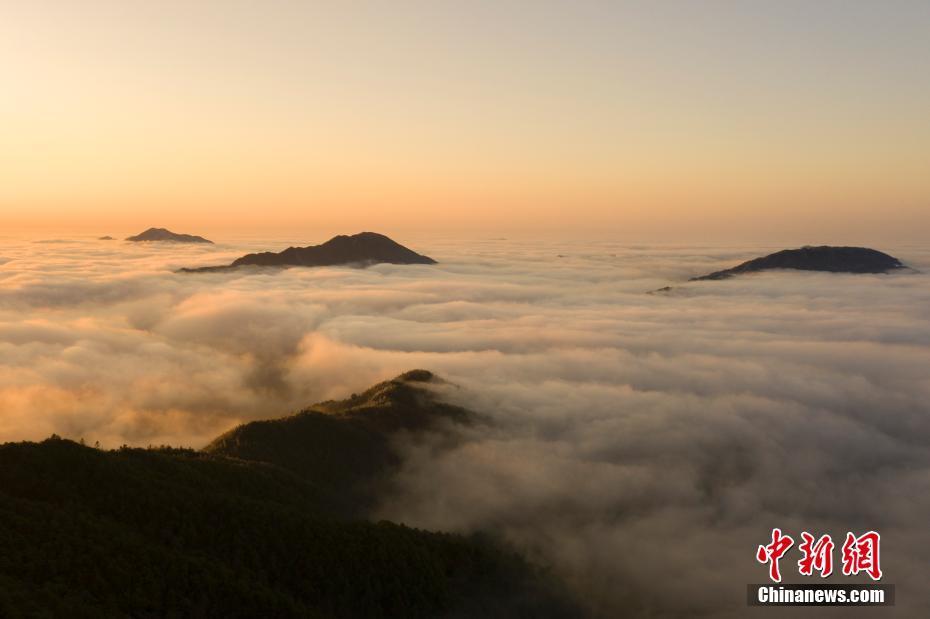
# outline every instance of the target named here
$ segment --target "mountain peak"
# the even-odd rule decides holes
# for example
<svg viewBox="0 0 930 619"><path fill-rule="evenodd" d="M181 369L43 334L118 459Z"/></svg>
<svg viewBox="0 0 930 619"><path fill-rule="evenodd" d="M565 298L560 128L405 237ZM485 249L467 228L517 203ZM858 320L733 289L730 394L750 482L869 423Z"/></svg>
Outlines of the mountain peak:
<svg viewBox="0 0 930 619"><path fill-rule="evenodd" d="M441 401L432 386L447 384L428 370L412 370L339 401L331 400L317 403L291 416L241 425L220 436L203 449L210 454L272 464L289 470L312 482L341 505L341 509L350 514L362 512L374 503L381 481L400 464L400 457L395 450L394 436L402 433L413 439L422 436L452 436L451 428L476 422L480 417L471 411Z"/></svg>
<svg viewBox="0 0 930 619"><path fill-rule="evenodd" d="M406 372L394 378L377 384L358 394L353 394L345 400L320 402L309 407L303 412L321 412L331 414L347 415L361 418L372 413L379 416L379 425L384 426L383 422L388 421L386 429L395 426L409 429L426 427L435 421L437 412L463 422L465 416L458 413L462 410L444 405L438 406L434 393L427 388L426 384L445 384L443 380L427 370L418 369ZM400 416L385 409L404 409Z"/></svg>
<svg viewBox="0 0 930 619"><path fill-rule="evenodd" d="M427 256L419 254L384 235L372 232L363 232L353 235L338 235L319 245L303 247L290 247L280 252L264 252L249 254L236 259L231 265L180 270L184 272L199 272L222 271L243 266L270 266L283 267L302 266L311 267L349 265L366 266L379 263L402 264L436 264L435 260Z"/></svg>
<svg viewBox="0 0 930 619"><path fill-rule="evenodd" d="M747 261L731 268L692 278L690 281L715 280L725 279L736 275L776 269L786 269L842 273L885 273L906 267L901 261L887 254L870 248L837 246L806 246L796 249L787 249Z"/></svg>
<svg viewBox="0 0 930 619"><path fill-rule="evenodd" d="M153 241L164 242L195 243L203 243L212 244L213 242L202 237L188 234L183 234L175 233L165 228L158 228L152 227L137 235L125 238L127 241L138 242L149 242Z"/></svg>
<svg viewBox="0 0 930 619"><path fill-rule="evenodd" d="M376 240L385 240L394 243L390 238L385 235L379 233L367 231L365 231L351 235L337 235L322 245L325 245L342 240L351 239L359 241L368 242Z"/></svg>

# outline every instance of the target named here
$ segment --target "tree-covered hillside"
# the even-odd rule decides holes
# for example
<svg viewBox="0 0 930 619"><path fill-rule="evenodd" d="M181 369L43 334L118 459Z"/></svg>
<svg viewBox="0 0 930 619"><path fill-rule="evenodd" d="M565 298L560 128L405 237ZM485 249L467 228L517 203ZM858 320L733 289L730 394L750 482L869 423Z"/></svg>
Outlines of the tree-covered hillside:
<svg viewBox="0 0 930 619"><path fill-rule="evenodd" d="M308 456L296 470L243 457L168 448L100 450L55 437L40 443L11 443L0 446L0 617L519 617L574 616L574 610L553 580L498 543L488 539L417 530L395 524L348 519L337 485L313 483L330 475L329 469L306 468L320 457ZM352 420L358 406L339 412L335 402L328 413L353 427L349 435L363 430L378 450L373 458L393 458L385 444L379 446L377 424L395 425L388 417L366 424L358 420L377 411L374 405ZM300 425L304 450L311 453L343 430L324 424ZM382 404L382 412L405 418L397 399L411 395L402 384L397 390L388 385L386 401L370 394L355 397ZM273 451L277 433L260 433L241 443L261 454ZM368 443L348 439L339 446L366 450ZM298 443L288 445L293 458L301 452ZM352 475L355 482L365 479L366 469ZM261 447L261 437L273 443ZM446 413L462 413L452 407Z"/></svg>
<svg viewBox="0 0 930 619"><path fill-rule="evenodd" d="M271 463L293 472L316 486L341 513L365 517L400 461L393 439L401 432L409 439L425 433L443 433L453 441L455 425L467 425L478 421L478 416L471 411L442 402L428 387L442 381L426 370L413 370L341 401L328 401L315 404L295 415L277 419L252 422L238 427L220 436L205 448L206 453L251 461Z"/></svg>

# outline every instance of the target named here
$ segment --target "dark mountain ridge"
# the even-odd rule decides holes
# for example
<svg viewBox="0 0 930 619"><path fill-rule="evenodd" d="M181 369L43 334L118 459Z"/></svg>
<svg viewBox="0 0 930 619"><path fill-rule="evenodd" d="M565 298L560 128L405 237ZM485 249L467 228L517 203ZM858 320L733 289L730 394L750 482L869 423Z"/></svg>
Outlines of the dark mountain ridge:
<svg viewBox="0 0 930 619"><path fill-rule="evenodd" d="M128 237L125 240L133 242L165 242L188 243L198 243L213 244L213 242L202 237L193 235L175 233L163 228L150 228L145 231L137 235Z"/></svg>
<svg viewBox="0 0 930 619"><path fill-rule="evenodd" d="M786 249L769 255L744 262L734 267L693 278L689 281L716 280L724 279L737 275L768 270L783 269L845 273L885 273L906 267L898 259L874 249L859 247L807 246L797 249Z"/></svg>
<svg viewBox="0 0 930 619"><path fill-rule="evenodd" d="M387 522L362 521L365 505L344 498L362 496L402 458L392 450L391 437L446 431L477 418L465 409L443 404L433 390L441 381L422 369L379 384L346 400L322 402L294 415L277 420L245 424L216 439L203 451L167 448L100 450L55 437L41 443L0 444L0 617L383 617L578 617L579 610L556 581L492 538L422 531Z"/></svg>
<svg viewBox="0 0 930 619"><path fill-rule="evenodd" d="M270 463L296 473L324 491L330 502L347 515L364 515L374 504L380 492L401 461L391 441L400 432L413 438L422 433L446 433L452 441L454 435L448 431L456 425L475 423L479 418L475 413L440 401L428 387L443 382L427 370L414 370L374 386L345 400L320 402L289 417L246 423L220 436L203 449L206 453L244 460Z"/></svg>
<svg viewBox="0 0 930 619"><path fill-rule="evenodd" d="M320 245L304 247L290 247L280 252L265 252L248 254L237 259L229 265L181 269L182 272L200 272L223 271L245 266L275 267L356 265L365 266L380 263L403 264L436 264L435 260L415 252L397 243L388 237L374 232L364 232L350 236L339 235Z"/></svg>

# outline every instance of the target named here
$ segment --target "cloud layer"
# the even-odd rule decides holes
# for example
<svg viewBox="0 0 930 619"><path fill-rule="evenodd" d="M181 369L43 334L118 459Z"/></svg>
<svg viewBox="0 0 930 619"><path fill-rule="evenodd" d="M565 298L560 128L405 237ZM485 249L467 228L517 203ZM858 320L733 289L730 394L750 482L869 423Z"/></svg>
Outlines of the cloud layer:
<svg viewBox="0 0 930 619"><path fill-rule="evenodd" d="M199 446L241 421L278 416L318 400L343 396L412 367L428 367L460 386L447 396L486 415L492 422L473 429L461 446L440 455L425 445L407 446L409 459L379 515L434 529L496 529L565 576L601 616L744 616L746 583L763 581L765 570L752 557L773 526L844 536L846 530L881 530L886 581L898 585L896 616L922 616L930 607L924 584L930 541L930 414L930 252L915 247L882 248L924 272L881 276L774 273L724 281L683 284L668 295L647 295L648 291L739 262L772 248L631 247L622 245L493 241L404 243L441 261L437 266L390 266L185 275L172 273L177 267L219 264L257 248L286 247L289 239L200 247L59 239L55 244L0 238L0 440L39 439L53 432L105 445L163 443Z"/></svg>

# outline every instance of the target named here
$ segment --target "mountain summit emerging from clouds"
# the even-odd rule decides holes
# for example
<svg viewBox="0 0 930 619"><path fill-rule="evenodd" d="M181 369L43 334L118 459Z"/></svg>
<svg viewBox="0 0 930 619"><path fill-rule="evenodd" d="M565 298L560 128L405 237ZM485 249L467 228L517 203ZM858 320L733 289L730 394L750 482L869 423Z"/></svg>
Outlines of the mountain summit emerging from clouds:
<svg viewBox="0 0 930 619"><path fill-rule="evenodd" d="M692 278L690 281L713 280L725 279L737 275L768 270L783 269L845 273L884 273L906 267L898 259L877 250L859 247L806 246L801 248L784 250L762 257L747 261L731 268Z"/></svg>
<svg viewBox="0 0 930 619"><path fill-rule="evenodd" d="M384 235L372 232L364 232L350 236L339 235L320 245L304 247L290 247L278 253L270 252L252 253L239 258L229 265L188 269L181 269L185 272L199 272L220 271L245 266L275 266L279 267L302 266L370 265L380 263L403 264L436 264L432 258L417 253L401 245Z"/></svg>
<svg viewBox="0 0 930 619"><path fill-rule="evenodd" d="M373 503L380 486L399 464L400 458L392 443L392 436L404 432L410 439L426 432L437 433L477 422L477 413L441 401L429 387L445 382L425 370L414 370L378 384L345 400L320 402L294 415L278 419L257 421L236 427L211 442L203 451L213 455L269 463L292 471L311 482L345 513L364 513Z"/></svg>
<svg viewBox="0 0 930 619"><path fill-rule="evenodd" d="M212 244L213 242L200 236L185 234L174 233L164 228L150 228L145 231L137 235L128 237L124 240L135 242L157 241L162 242L195 243L201 243Z"/></svg>

